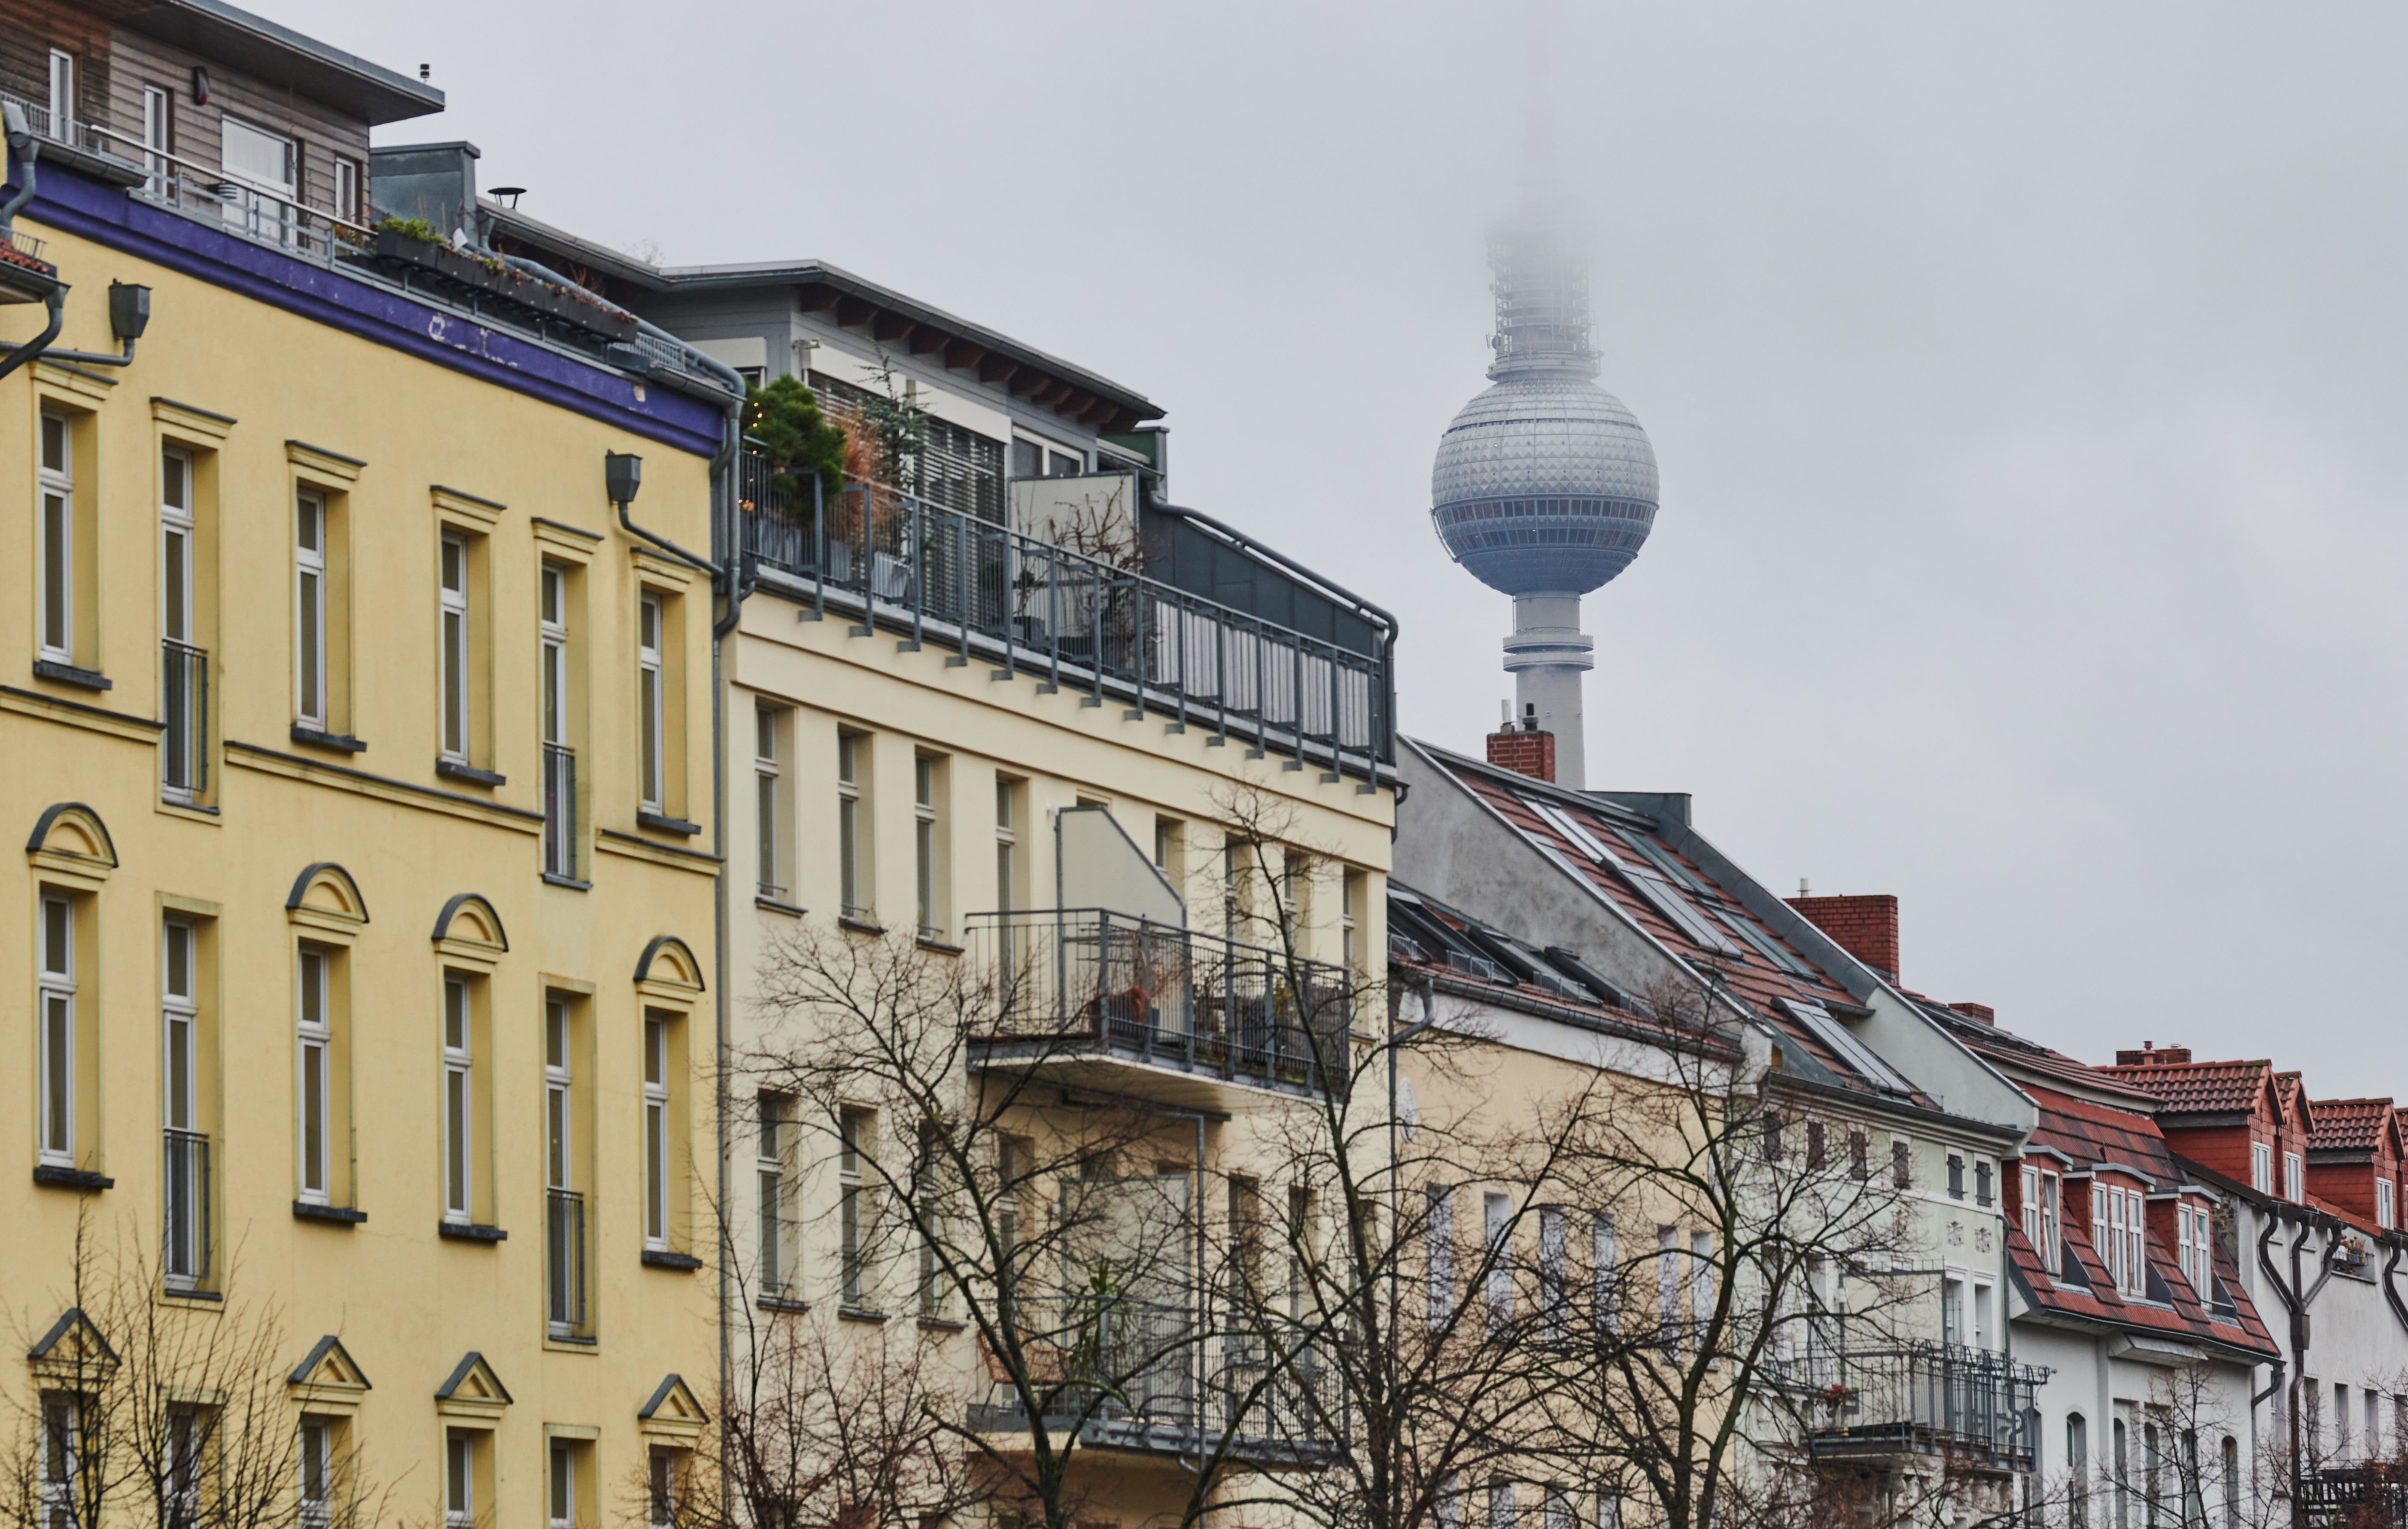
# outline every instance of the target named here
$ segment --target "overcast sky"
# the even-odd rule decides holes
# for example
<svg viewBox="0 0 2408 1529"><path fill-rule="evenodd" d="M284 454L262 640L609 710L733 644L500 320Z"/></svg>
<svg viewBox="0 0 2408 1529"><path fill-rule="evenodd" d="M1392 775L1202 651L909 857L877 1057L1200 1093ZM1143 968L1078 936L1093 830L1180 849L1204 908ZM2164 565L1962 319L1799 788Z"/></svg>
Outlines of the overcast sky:
<svg viewBox="0 0 2408 1529"><path fill-rule="evenodd" d="M2370 5L1577 5L1554 55L1565 170L1597 227L1599 378L1647 426L1662 466L1662 512L1634 567L1587 601L1591 784L1693 792L1701 829L1776 889L1900 895L1905 979L1938 998L1992 1003L2009 1026L2095 1062L2145 1039L2304 1067L2318 1096L2408 1091L2401 1044L2403 568L2408 567L2404 10ZM1482 228L1514 194L1523 50L1512 8L1465 4L748 4L497 6L487 0L249 0L270 16L446 89L445 116L381 130L380 144L464 136L481 145L484 184L526 184L529 213L677 264L819 256L1096 369L1168 408L1176 497L1254 531L1400 615L1403 723L1416 735L1473 752L1497 715L1509 604L1451 565L1427 525L1429 464L1440 430L1484 381L1489 313Z"/></svg>

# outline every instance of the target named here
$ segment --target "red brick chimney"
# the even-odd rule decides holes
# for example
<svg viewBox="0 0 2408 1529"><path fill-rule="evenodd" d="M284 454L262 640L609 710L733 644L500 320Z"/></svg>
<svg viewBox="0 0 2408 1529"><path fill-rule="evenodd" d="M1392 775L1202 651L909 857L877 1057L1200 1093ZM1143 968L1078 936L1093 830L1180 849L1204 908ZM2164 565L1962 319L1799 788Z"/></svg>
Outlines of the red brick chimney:
<svg viewBox="0 0 2408 1529"><path fill-rule="evenodd" d="M2157 1065L2186 1065L2192 1062L2192 1050L2186 1047L2155 1048L2153 1042L2144 1042L2141 1050L2119 1050L2116 1055L2116 1066L2138 1066Z"/></svg>
<svg viewBox="0 0 2408 1529"><path fill-rule="evenodd" d="M1968 1002L1955 1002L1947 1005L1948 1008L1982 1024L1995 1026L1996 1022L1994 1007Z"/></svg>
<svg viewBox="0 0 2408 1529"><path fill-rule="evenodd" d="M1555 736L1552 732L1539 730L1534 713L1517 722L1508 721L1485 739L1485 758L1491 765L1552 783L1556 778Z"/></svg>
<svg viewBox="0 0 2408 1529"><path fill-rule="evenodd" d="M1899 950L1898 899L1890 894L1810 895L1787 899L1788 904L1843 949L1894 982L1898 979Z"/></svg>

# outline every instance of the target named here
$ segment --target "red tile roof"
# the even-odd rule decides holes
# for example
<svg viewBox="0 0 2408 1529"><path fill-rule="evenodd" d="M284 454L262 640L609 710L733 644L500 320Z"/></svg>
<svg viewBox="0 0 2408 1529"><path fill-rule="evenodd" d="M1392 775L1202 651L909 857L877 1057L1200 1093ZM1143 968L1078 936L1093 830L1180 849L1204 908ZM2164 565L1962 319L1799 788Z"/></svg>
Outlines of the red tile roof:
<svg viewBox="0 0 2408 1529"><path fill-rule="evenodd" d="M2392 1124L2395 1112L2393 1099L2315 1100L2312 1106L2315 1125L2309 1141L2310 1149L2371 1151L2379 1150L2382 1133Z"/></svg>
<svg viewBox="0 0 2408 1529"><path fill-rule="evenodd" d="M55 278L55 268L48 264L15 248L6 236L0 236L0 264L30 271L45 277Z"/></svg>
<svg viewBox="0 0 2408 1529"><path fill-rule="evenodd" d="M2103 1066L2096 1070L2156 1095L2167 1115L2200 1113L2249 1113L2256 1109L2271 1071L2271 1060L2203 1062Z"/></svg>

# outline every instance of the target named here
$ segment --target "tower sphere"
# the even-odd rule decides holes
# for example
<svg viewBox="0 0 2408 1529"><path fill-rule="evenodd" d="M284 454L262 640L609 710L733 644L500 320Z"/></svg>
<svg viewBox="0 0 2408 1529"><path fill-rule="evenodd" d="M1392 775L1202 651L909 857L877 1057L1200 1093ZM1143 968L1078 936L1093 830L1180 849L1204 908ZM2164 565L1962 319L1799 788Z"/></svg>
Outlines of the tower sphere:
<svg viewBox="0 0 2408 1529"><path fill-rule="evenodd" d="M1544 366L1509 370L1462 408L1441 437L1432 474L1432 521L1450 555L1481 581L1506 594L1585 594L1615 578L1634 559L1651 531L1658 502L1656 462L1647 436L1628 408L1575 367Z"/></svg>

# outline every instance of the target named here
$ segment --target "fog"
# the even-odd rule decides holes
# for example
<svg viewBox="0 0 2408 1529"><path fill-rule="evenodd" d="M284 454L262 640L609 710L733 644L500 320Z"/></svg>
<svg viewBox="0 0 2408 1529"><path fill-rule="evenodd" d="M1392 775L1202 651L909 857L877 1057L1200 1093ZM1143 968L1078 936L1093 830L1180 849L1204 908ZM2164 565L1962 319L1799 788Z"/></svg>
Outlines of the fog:
<svg viewBox="0 0 2408 1529"><path fill-rule="evenodd" d="M1995 1004L2002 1023L2094 1062L2146 1039L2303 1067L2317 1096L2408 1092L2393 967L2401 918L2404 490L2402 60L2408 12L2378 6L1834 4L1571 7L1552 49L1561 175L1596 230L1598 378L1649 429L1662 468L1662 512L1639 562L1587 602L1591 784L1692 792L1701 829L1777 889L1899 894L1905 980L1938 998ZM474 139L485 184L525 184L528 213L679 264L816 255L1103 372L1167 408L1176 496L1268 538L1400 615L1402 722L1414 735L1473 752L1497 714L1509 603L1451 565L1427 525L1428 468L1439 431L1484 382L1488 303L1482 228L1517 192L1524 51L1512 8L1456 5L755 5L521 7L251 0L271 17L445 88L452 109L378 140Z"/></svg>

